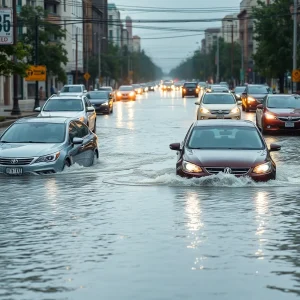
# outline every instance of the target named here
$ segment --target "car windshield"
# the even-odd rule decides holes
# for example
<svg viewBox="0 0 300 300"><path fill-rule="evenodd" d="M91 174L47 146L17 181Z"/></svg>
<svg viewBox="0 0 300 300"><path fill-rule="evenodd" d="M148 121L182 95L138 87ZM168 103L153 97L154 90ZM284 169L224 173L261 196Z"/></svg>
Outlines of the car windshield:
<svg viewBox="0 0 300 300"><path fill-rule="evenodd" d="M230 94L207 94L204 96L203 103L204 104L235 104L236 102L235 98Z"/></svg>
<svg viewBox="0 0 300 300"><path fill-rule="evenodd" d="M66 86L62 88L61 92L64 93L74 93L72 92L78 93L82 92L82 90L80 86Z"/></svg>
<svg viewBox="0 0 300 300"><path fill-rule="evenodd" d="M227 92L229 92L229 90L224 86L225 87L213 87L211 88L213 92L214 91Z"/></svg>
<svg viewBox="0 0 300 300"><path fill-rule="evenodd" d="M108 95L110 94L104 91L102 92L91 92L87 94L87 98L90 99L108 99L109 97Z"/></svg>
<svg viewBox="0 0 300 300"><path fill-rule="evenodd" d="M235 93L243 93L245 91L245 87L236 87L235 89Z"/></svg>
<svg viewBox="0 0 300 300"><path fill-rule="evenodd" d="M265 86L249 86L248 89L248 93L251 94L266 94L270 93L270 91L269 87Z"/></svg>
<svg viewBox="0 0 300 300"><path fill-rule="evenodd" d="M197 84L195 83L188 83L183 86L186 88L196 88L197 86Z"/></svg>
<svg viewBox="0 0 300 300"><path fill-rule="evenodd" d="M294 108L299 109L300 107L300 97L295 96L287 97L277 96L273 96L275 97L269 97L267 105L268 108Z"/></svg>
<svg viewBox="0 0 300 300"><path fill-rule="evenodd" d="M60 99L50 98L46 103L43 108L43 111L82 111L83 109L83 104L81 99Z"/></svg>
<svg viewBox="0 0 300 300"><path fill-rule="evenodd" d="M121 91L132 91L133 89L133 87L131 86L122 86L118 89Z"/></svg>
<svg viewBox="0 0 300 300"><path fill-rule="evenodd" d="M261 138L255 128L251 127L235 126L237 127L225 126L220 126L206 127L200 126L194 128L189 139L188 148L195 149L243 149L260 150L265 148Z"/></svg>
<svg viewBox="0 0 300 300"><path fill-rule="evenodd" d="M64 142L65 138L66 126L65 124L40 122L34 123L29 122L27 123L18 123L11 126L2 136L0 141L7 143L60 143Z"/></svg>

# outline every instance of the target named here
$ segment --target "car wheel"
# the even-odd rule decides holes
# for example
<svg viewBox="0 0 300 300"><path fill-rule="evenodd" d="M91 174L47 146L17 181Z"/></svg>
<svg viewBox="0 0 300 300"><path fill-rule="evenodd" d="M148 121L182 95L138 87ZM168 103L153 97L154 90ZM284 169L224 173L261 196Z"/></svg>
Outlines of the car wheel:
<svg viewBox="0 0 300 300"><path fill-rule="evenodd" d="M98 164L97 163L99 156L97 151L94 151L93 160L92 158L91 166L96 165L94 164Z"/></svg>
<svg viewBox="0 0 300 300"><path fill-rule="evenodd" d="M246 113L247 112L249 112L249 107L247 105L245 108Z"/></svg>
<svg viewBox="0 0 300 300"><path fill-rule="evenodd" d="M242 111L245 111L245 108L243 104L242 105Z"/></svg>
<svg viewBox="0 0 300 300"><path fill-rule="evenodd" d="M96 133L96 123L97 123L95 119L94 127L92 132L95 133Z"/></svg>
<svg viewBox="0 0 300 300"><path fill-rule="evenodd" d="M65 169L70 167L71 165L70 160L68 159L66 159L63 166L62 171L66 170Z"/></svg>

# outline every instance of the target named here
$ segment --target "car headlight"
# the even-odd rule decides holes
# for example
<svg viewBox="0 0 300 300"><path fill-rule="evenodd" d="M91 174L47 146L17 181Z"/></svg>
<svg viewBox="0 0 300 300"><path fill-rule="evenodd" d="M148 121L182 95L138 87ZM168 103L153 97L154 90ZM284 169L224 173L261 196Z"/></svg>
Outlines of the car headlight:
<svg viewBox="0 0 300 300"><path fill-rule="evenodd" d="M276 116L270 113L266 112L264 115L266 119L270 120L274 119L272 120L276 119Z"/></svg>
<svg viewBox="0 0 300 300"><path fill-rule="evenodd" d="M117 96L121 97L123 95L121 94L123 93L119 92L118 91Z"/></svg>
<svg viewBox="0 0 300 300"><path fill-rule="evenodd" d="M239 98L240 98L240 94L236 94L236 97Z"/></svg>
<svg viewBox="0 0 300 300"><path fill-rule="evenodd" d="M78 120L80 120L82 122L86 121L84 120L86 119L82 116L83 117L79 117Z"/></svg>
<svg viewBox="0 0 300 300"><path fill-rule="evenodd" d="M130 92L129 96L134 96L136 94L134 92Z"/></svg>
<svg viewBox="0 0 300 300"><path fill-rule="evenodd" d="M60 154L60 152L56 152L56 153L51 154L39 157L34 163L50 162L54 162L55 161L59 158Z"/></svg>
<svg viewBox="0 0 300 300"><path fill-rule="evenodd" d="M268 162L257 166L253 169L253 173L259 174L263 174L271 172L272 168L271 162Z"/></svg>
<svg viewBox="0 0 300 300"><path fill-rule="evenodd" d="M240 111L238 107L234 107L231 111L231 113L236 114L234 113L239 113Z"/></svg>
<svg viewBox="0 0 300 300"><path fill-rule="evenodd" d="M252 102L257 101L252 97L248 97L247 100L248 102Z"/></svg>
<svg viewBox="0 0 300 300"><path fill-rule="evenodd" d="M203 107L201 107L200 110L200 112L206 114L210 113L211 112L207 109Z"/></svg>
<svg viewBox="0 0 300 300"><path fill-rule="evenodd" d="M186 161L183 161L182 165L184 170L190 173L199 173L203 172L201 168L201 167Z"/></svg>
<svg viewBox="0 0 300 300"><path fill-rule="evenodd" d="M109 104L108 101L103 103L101 104L103 105L108 105Z"/></svg>

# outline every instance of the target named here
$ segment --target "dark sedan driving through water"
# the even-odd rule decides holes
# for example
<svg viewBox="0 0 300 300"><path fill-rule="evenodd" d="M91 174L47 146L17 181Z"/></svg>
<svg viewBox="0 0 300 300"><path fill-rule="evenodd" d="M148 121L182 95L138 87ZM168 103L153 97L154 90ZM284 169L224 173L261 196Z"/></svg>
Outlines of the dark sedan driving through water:
<svg viewBox="0 0 300 300"><path fill-rule="evenodd" d="M238 177L245 176L251 177L254 181L267 181L276 178L276 166L270 155L270 151L279 151L281 147L272 143L269 150L263 138L255 125L251 121L219 120L204 120L193 123L182 143L174 143L170 145L170 149L177 151L178 159L176 166L176 174L180 176L189 178L216 175L220 173L231 174Z"/></svg>
<svg viewBox="0 0 300 300"><path fill-rule="evenodd" d="M99 91L91 91L86 94L86 96L89 100L90 102L93 106L97 114L98 113L103 113L108 114L113 113L113 97L111 93L107 91L101 91L97 90Z"/></svg>

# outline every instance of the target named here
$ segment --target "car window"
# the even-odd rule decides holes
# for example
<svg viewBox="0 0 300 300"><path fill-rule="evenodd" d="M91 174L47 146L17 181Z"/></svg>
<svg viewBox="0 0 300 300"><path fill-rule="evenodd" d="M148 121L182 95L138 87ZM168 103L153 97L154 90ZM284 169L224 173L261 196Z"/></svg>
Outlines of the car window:
<svg viewBox="0 0 300 300"><path fill-rule="evenodd" d="M75 137L79 137L78 129L77 128L73 122L72 121L69 125L69 137L70 141L73 141L74 136Z"/></svg>
<svg viewBox="0 0 300 300"><path fill-rule="evenodd" d="M78 137L80 138L84 138L85 137L88 135L89 135L89 130L87 126L83 123L78 121L75 122L77 129L78 133Z"/></svg>
<svg viewBox="0 0 300 300"><path fill-rule="evenodd" d="M263 86L248 86L248 93L251 94L266 94L270 93L270 88L267 86L261 85Z"/></svg>
<svg viewBox="0 0 300 300"><path fill-rule="evenodd" d="M286 96L282 96L278 95L279 96L270 96L268 100L268 105L267 103L268 108L272 108L289 109L299 109L300 107L300 97L296 96L289 96L291 97Z"/></svg>
<svg viewBox="0 0 300 300"><path fill-rule="evenodd" d="M197 86L196 82L195 84L193 83L188 83L184 85L184 87L189 88L196 88Z"/></svg>
<svg viewBox="0 0 300 300"><path fill-rule="evenodd" d="M66 86L62 88L61 92L64 93L82 92L82 87L80 86Z"/></svg>

